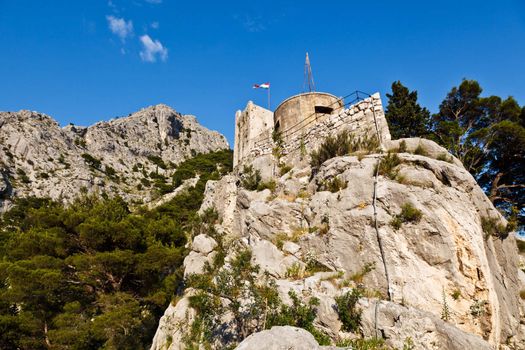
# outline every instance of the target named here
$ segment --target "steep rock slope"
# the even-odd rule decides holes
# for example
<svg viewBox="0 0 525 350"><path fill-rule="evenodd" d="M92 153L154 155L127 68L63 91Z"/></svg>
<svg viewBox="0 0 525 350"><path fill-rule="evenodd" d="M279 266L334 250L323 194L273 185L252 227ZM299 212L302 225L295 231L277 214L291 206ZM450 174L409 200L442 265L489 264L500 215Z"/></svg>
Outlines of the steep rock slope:
<svg viewBox="0 0 525 350"><path fill-rule="evenodd" d="M67 200L77 195L84 188L89 191L103 191L118 194L131 201L148 202L154 197L170 191L169 178L176 164L198 153L204 153L229 147L225 137L217 132L208 130L199 124L194 116L182 115L165 105L156 105L122 118L117 118L107 122L100 122L88 127L82 127L71 125L62 128L49 116L39 113L25 110L18 112L0 112L0 194L3 207L8 206L10 197L22 196L48 196L54 199L61 198Z"/></svg>
<svg viewBox="0 0 525 350"><path fill-rule="evenodd" d="M398 159L389 169L381 171L374 186L374 176L378 160L393 156L382 154L337 157L325 162L314 176L308 166L294 169L276 180L275 190L249 191L241 187L241 179L236 175L227 176L217 182L209 182L202 210L213 207L219 214L220 222L215 229L223 235L223 240L229 242L226 261L230 260L241 246L252 250L253 262L274 279L281 298L289 303L288 291L293 290L304 299L318 298L316 325L335 341L355 336L343 330L336 311L336 297L361 285L365 291L358 305L363 313L359 332L366 337L380 336L392 348L402 348L409 337L417 349L491 349L495 347L524 349L524 306L518 295L524 287L520 277L515 239L512 235L503 239L483 231L487 222L506 224L504 220L487 198L474 179L455 158L441 156L447 152L430 140L406 139L400 152L400 140L387 142L384 148L396 151ZM190 288L181 300L170 306L161 320L152 346L154 350L184 348L183 342L197 313L190 306L189 297L194 293ZM203 250L201 242L214 239L201 234L194 239L193 250L185 261L186 274L202 272L206 263L213 260L217 244L210 244ZM403 208L408 207L420 213L418 220L403 218ZM342 184L328 191L335 178ZM231 318L225 317L224 322L226 329L231 323ZM374 211L374 187L377 201ZM414 152L419 147L425 151Z"/></svg>

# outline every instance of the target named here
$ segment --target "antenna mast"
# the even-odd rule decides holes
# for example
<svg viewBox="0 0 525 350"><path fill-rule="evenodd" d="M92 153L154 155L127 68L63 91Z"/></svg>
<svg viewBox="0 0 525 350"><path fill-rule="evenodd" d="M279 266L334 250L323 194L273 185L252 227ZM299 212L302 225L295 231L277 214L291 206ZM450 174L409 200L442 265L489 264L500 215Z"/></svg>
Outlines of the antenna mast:
<svg viewBox="0 0 525 350"><path fill-rule="evenodd" d="M306 53L305 65L304 72L304 91L309 90L307 91L311 92L315 91L315 88L313 76L312 72L308 53Z"/></svg>

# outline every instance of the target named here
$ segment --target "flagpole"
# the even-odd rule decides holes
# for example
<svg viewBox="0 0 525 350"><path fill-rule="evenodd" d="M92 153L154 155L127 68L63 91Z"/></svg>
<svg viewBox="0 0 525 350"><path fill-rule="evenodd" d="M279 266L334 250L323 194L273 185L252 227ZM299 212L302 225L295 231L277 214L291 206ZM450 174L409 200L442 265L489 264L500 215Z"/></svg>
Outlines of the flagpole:
<svg viewBox="0 0 525 350"><path fill-rule="evenodd" d="M268 87L268 110L271 110L270 97L270 87Z"/></svg>

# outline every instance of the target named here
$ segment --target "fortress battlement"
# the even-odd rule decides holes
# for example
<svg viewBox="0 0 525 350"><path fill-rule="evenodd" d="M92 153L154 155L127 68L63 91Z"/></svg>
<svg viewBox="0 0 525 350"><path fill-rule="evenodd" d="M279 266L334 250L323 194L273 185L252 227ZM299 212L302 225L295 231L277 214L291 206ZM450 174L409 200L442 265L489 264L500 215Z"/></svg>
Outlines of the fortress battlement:
<svg viewBox="0 0 525 350"><path fill-rule="evenodd" d="M318 92L310 92L293 96L283 101L273 112L257 105L250 101L244 110L236 113L234 152L234 166L237 170L246 165L252 165L267 176L275 176L275 162L270 159L278 146L283 160L286 164L293 166L309 161L309 154L320 146L327 136L336 134L344 130L349 130L354 136L360 138L381 136L380 144L391 139L379 93L367 95L357 92L347 96L348 102L331 94Z"/></svg>

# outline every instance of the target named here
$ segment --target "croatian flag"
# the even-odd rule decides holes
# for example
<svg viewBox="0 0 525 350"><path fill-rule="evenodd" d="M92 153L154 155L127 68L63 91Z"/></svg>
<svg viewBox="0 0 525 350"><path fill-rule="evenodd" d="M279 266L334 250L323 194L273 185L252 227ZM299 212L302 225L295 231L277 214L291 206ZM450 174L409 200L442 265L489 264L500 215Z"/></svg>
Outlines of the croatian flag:
<svg viewBox="0 0 525 350"><path fill-rule="evenodd" d="M270 83L264 83L262 84L254 84L253 87L255 89L260 88L265 89L269 89L270 87Z"/></svg>

